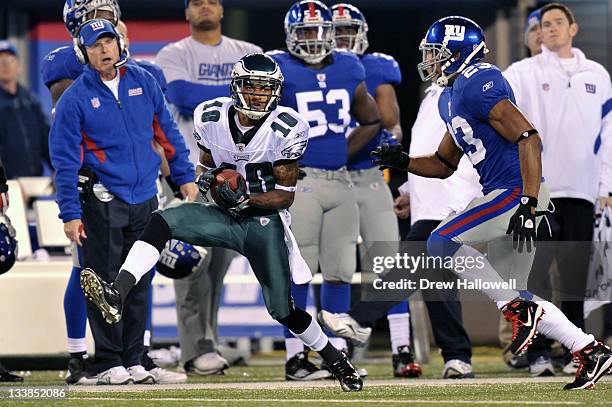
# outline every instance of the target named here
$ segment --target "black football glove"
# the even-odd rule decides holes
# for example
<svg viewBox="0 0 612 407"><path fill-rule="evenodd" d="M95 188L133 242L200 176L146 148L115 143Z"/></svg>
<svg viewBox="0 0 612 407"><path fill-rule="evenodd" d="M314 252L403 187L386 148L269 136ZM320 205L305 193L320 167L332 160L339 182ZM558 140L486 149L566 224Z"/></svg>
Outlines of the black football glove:
<svg viewBox="0 0 612 407"><path fill-rule="evenodd" d="M398 144L392 145L385 143L378 147L373 151L370 154L373 159L374 164L379 165L381 170L387 168L393 168L406 171L410 160L409 155L402 150L402 146Z"/></svg>
<svg viewBox="0 0 612 407"><path fill-rule="evenodd" d="M526 249L529 254L532 250L532 246L535 250L535 247L537 238L536 233L536 214L531 211L537 208L537 199L529 196L523 196L521 198L519 206L514 214L511 218L509 224L506 234L512 233L513 237L513 247L516 251L518 247L518 252L522 254L524 245L526 242Z"/></svg>
<svg viewBox="0 0 612 407"><path fill-rule="evenodd" d="M217 190L221 206L233 212L239 212L248 207L249 196L244 178L238 176L237 181L238 185L236 191L233 191L230 185L229 181L225 181Z"/></svg>
<svg viewBox="0 0 612 407"><path fill-rule="evenodd" d="M215 181L217 174L224 170L221 168L214 168L204 172L203 172L197 177L195 182L198 186L199 191L205 201L208 201L207 194Z"/></svg>

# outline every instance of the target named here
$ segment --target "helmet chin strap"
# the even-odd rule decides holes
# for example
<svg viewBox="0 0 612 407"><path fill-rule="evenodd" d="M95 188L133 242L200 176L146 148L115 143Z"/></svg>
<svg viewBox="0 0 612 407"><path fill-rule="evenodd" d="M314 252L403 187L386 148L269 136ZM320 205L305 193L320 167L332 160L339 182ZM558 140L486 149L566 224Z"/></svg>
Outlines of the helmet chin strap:
<svg viewBox="0 0 612 407"><path fill-rule="evenodd" d="M457 70L447 76L444 74L444 70L448 68L451 64L455 62L455 58L451 58L446 62L442 68L442 75L437 78L436 82L439 86L444 87L448 86L448 83L450 79L459 74L469 65L473 57L483 48L485 48L485 54L487 51L486 46L484 41L482 41L468 56Z"/></svg>

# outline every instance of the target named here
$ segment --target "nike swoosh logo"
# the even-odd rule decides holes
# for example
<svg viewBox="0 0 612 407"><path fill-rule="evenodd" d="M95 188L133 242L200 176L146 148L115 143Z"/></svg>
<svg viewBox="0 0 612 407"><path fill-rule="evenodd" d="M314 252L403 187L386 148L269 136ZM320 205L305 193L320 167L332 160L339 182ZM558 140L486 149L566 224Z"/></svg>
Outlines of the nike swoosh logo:
<svg viewBox="0 0 612 407"><path fill-rule="evenodd" d="M532 325L532 320L531 313L528 313L528 319L526 323L523 323L523 325L528 327Z"/></svg>
<svg viewBox="0 0 612 407"><path fill-rule="evenodd" d="M597 362L594 369L593 368L592 373L587 373L586 375L589 380L592 380L595 376L596 375L599 364L600 364L601 357L600 355L597 359Z"/></svg>

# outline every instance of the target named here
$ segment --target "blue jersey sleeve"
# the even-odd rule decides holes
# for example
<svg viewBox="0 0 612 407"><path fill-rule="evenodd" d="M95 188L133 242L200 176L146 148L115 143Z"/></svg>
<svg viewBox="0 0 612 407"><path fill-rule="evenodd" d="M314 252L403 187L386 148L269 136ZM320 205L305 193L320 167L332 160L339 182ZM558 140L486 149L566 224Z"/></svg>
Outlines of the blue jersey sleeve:
<svg viewBox="0 0 612 407"><path fill-rule="evenodd" d="M65 79L75 80L77 78L83 73L83 66L78 60L74 51L71 47L62 47L54 50L45 56L43 60L41 71L44 83L48 88L54 83L60 80Z"/></svg>
<svg viewBox="0 0 612 407"><path fill-rule="evenodd" d="M381 75L381 84L390 84L395 86L400 84L402 80L402 76L399 65L395 59L391 56L386 54L380 53L374 53L373 55L378 57L380 73Z"/></svg>
<svg viewBox="0 0 612 407"><path fill-rule="evenodd" d="M465 83L462 93L462 100L464 104L464 108L472 114L474 118L486 122L490 111L499 101L506 99L514 101L514 96L511 87L498 69L487 69L477 71L473 76L469 77Z"/></svg>

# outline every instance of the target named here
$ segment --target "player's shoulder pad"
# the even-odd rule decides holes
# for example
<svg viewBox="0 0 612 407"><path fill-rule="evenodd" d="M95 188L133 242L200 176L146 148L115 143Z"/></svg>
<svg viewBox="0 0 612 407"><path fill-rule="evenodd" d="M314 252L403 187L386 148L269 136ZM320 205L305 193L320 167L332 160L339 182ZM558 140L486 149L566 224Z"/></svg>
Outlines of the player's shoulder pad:
<svg viewBox="0 0 612 407"><path fill-rule="evenodd" d="M46 55L43 59L41 70L42 75L45 85L49 87L55 82L64 79L69 79L73 80L80 76L83 71L83 66L78 60L73 48L68 46L64 46L55 49Z"/></svg>
<svg viewBox="0 0 612 407"><path fill-rule="evenodd" d="M269 56L279 63L281 63L286 60L290 57L290 54L286 51L277 49L275 50L266 51L265 54Z"/></svg>
<svg viewBox="0 0 612 407"><path fill-rule="evenodd" d="M354 63L355 61L360 62L359 58L352 52L346 49L339 48L335 48L332 52L335 62L340 62L340 61L344 62L346 61L349 63Z"/></svg>
<svg viewBox="0 0 612 407"><path fill-rule="evenodd" d="M344 77L357 76L361 80L365 80L365 69L360 59L353 53L345 49L334 49L332 52L335 68L344 72Z"/></svg>
<svg viewBox="0 0 612 407"><path fill-rule="evenodd" d="M205 112L214 111L218 111L222 114L227 114L225 113L233 103L232 98L226 97L219 97L214 99L208 100L201 103L195 108L194 113L194 119L197 124L204 127L212 126L219 122L218 120L205 120L203 119Z"/></svg>
<svg viewBox="0 0 612 407"><path fill-rule="evenodd" d="M400 67L394 57L383 53L376 52L371 54L367 54L362 57L362 61L367 72L370 68L365 64L369 63L365 59L366 57L371 61L370 64L376 67L375 69L379 71L382 83L385 83L397 85L401 82L402 78Z"/></svg>
<svg viewBox="0 0 612 407"><path fill-rule="evenodd" d="M291 107L283 106L278 105L274 112L276 118L278 118L293 130L285 137L294 137L298 133L305 131L307 133L310 128L308 121L299 113ZM290 117L288 119L282 120L282 118L286 118L288 116Z"/></svg>
<svg viewBox="0 0 612 407"><path fill-rule="evenodd" d="M499 84L505 83L505 79L497 66L487 63L476 63L478 64L471 65L465 68L457 80L460 88L467 89L471 89L477 86L483 86L483 92Z"/></svg>

